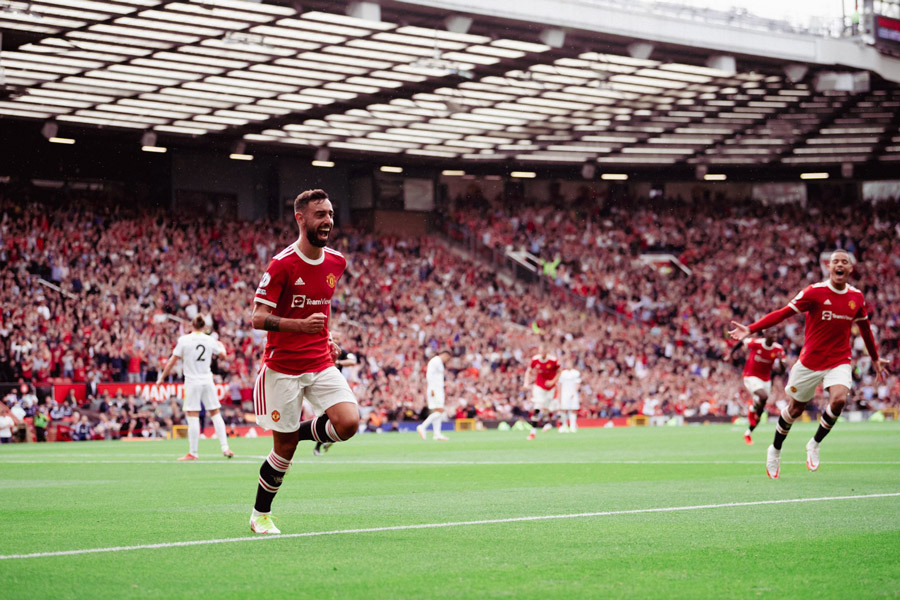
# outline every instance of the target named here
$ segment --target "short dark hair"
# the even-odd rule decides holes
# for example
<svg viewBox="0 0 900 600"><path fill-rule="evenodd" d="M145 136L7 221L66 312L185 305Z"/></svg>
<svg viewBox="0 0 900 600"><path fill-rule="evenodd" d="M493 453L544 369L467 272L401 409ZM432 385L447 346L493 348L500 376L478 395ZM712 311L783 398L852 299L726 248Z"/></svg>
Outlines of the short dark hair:
<svg viewBox="0 0 900 600"><path fill-rule="evenodd" d="M206 326L206 322L203 316L198 314L192 320L192 326L195 331L203 330Z"/></svg>
<svg viewBox="0 0 900 600"><path fill-rule="evenodd" d="M843 254L847 255L851 265L855 265L856 260L852 253L845 249L839 248L833 250L829 255L829 262L833 258L835 254Z"/></svg>
<svg viewBox="0 0 900 600"><path fill-rule="evenodd" d="M323 189L312 189L301 193L294 199L294 213L302 212L307 206L311 202L324 200L328 200L329 198L328 194Z"/></svg>

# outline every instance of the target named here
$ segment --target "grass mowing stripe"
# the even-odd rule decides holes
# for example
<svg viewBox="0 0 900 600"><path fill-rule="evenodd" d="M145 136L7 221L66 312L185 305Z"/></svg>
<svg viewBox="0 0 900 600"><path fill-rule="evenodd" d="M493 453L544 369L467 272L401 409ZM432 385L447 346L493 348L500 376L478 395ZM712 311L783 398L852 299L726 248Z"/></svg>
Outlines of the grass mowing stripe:
<svg viewBox="0 0 900 600"><path fill-rule="evenodd" d="M354 465L442 465L455 466L554 465L583 465L598 464L621 465L755 465L764 464L764 460L591 460L539 460L517 461L441 460L356 460L303 459L290 461L292 465L309 464ZM259 464L267 456L251 457L255 460L225 459L203 460L180 462L175 459L157 460L132 460L128 459L108 460L85 459L81 460L43 460L21 459L5 460L1 464L166 464L221 465L226 463L235 464ZM828 461L826 465L869 465L892 466L900 465L900 461ZM781 464L806 464L804 460L794 461L783 460Z"/></svg>
<svg viewBox="0 0 900 600"><path fill-rule="evenodd" d="M156 549L267 540L300 538L339 535L456 527L465 526L498 524L536 521L601 517L640 514L678 512L712 509L800 503L900 497L900 492L847 496L839 496L772 500L672 507L664 507L553 515L544 515L468 521L406 525L273 535L176 542L62 551L6 555L0 555L0 560L9 560L77 555L98 553Z"/></svg>

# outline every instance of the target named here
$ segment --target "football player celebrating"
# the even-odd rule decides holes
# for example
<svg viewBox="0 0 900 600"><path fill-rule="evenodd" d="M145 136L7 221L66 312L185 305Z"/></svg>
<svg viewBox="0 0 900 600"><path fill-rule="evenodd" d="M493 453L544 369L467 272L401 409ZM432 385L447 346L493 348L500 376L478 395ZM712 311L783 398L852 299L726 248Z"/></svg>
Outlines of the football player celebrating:
<svg viewBox="0 0 900 600"><path fill-rule="evenodd" d="M767 452L766 468L769 478L779 479L782 445L794 421L801 415L820 383L828 393L830 402L820 417L818 430L806 446L808 470L813 471L819 469L819 445L835 424L844 407L852 384L851 367L851 327L856 324L872 362L878 382L885 380L887 360L879 358L877 347L869 325L867 309L862 292L848 283L849 276L853 269L851 256L846 250L834 250L828 264L830 275L828 280L808 286L784 307L749 325L732 322L734 328L729 333L733 339L739 341L750 335L774 326L795 314L807 313L804 344L798 361L792 369L785 389L791 401L782 411L777 424L774 440Z"/></svg>
<svg viewBox="0 0 900 600"><path fill-rule="evenodd" d="M773 368L780 365L785 356L784 348L775 341L775 332L772 328L765 331L764 338L744 339L744 344L736 344L729 355L730 359L742 346L747 348L748 354L743 374L743 384L751 396L752 402L748 412L749 426L744 435L745 441L748 445L753 445L752 433L765 413L766 404L771 396L771 379Z"/></svg>

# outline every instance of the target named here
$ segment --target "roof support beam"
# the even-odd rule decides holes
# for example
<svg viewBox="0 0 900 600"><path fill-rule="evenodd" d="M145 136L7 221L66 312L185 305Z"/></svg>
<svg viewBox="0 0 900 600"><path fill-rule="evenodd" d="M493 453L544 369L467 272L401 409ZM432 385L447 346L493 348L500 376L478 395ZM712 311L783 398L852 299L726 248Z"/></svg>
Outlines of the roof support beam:
<svg viewBox="0 0 900 600"><path fill-rule="evenodd" d="M690 47L700 47L716 52L796 62L870 70L891 81L900 82L900 59L884 56L873 47L852 40L820 37L809 34L776 33L719 24L676 19L673 15L654 15L638 4L631 8L624 2L614 7L573 0L495 0L488 2L477 0L393 0L398 4L426 6L455 12L509 19L581 31L591 31L618 37Z"/></svg>

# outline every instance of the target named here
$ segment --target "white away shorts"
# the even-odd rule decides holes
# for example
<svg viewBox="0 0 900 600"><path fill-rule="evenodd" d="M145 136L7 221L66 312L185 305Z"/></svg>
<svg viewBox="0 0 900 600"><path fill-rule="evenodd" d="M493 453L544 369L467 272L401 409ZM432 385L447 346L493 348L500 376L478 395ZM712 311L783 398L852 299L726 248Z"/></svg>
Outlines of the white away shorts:
<svg viewBox="0 0 900 600"><path fill-rule="evenodd" d="M771 380L765 381L757 377L750 376L743 378L743 383L748 392L753 396L757 391L761 390L766 392L767 396L771 396L771 387L772 385Z"/></svg>
<svg viewBox="0 0 900 600"><path fill-rule="evenodd" d="M579 398L577 393L566 397L561 397L559 403L559 408L562 410L573 411L577 411L580 407L580 403Z"/></svg>
<svg viewBox="0 0 900 600"><path fill-rule="evenodd" d="M201 402L207 411L218 410L220 406L215 387L213 383L190 383L186 382L184 385L184 396L183 411L201 411Z"/></svg>
<svg viewBox="0 0 900 600"><path fill-rule="evenodd" d="M815 371L807 368L798 361L791 370L785 390L788 396L801 403L806 403L812 399L819 384L826 390L833 385L841 385L850 389L852 385L852 372L850 364L843 364L828 370Z"/></svg>
<svg viewBox="0 0 900 600"><path fill-rule="evenodd" d="M345 378L336 367L330 367L320 372L297 375L282 374L263 365L256 380L253 395L257 424L264 428L285 433L294 432L299 428L303 398L308 401L316 416L321 416L330 407L343 402L358 403Z"/></svg>
<svg viewBox="0 0 900 600"><path fill-rule="evenodd" d="M445 408L445 393L443 389L433 389L429 388L427 391L427 405L429 410L440 409Z"/></svg>

